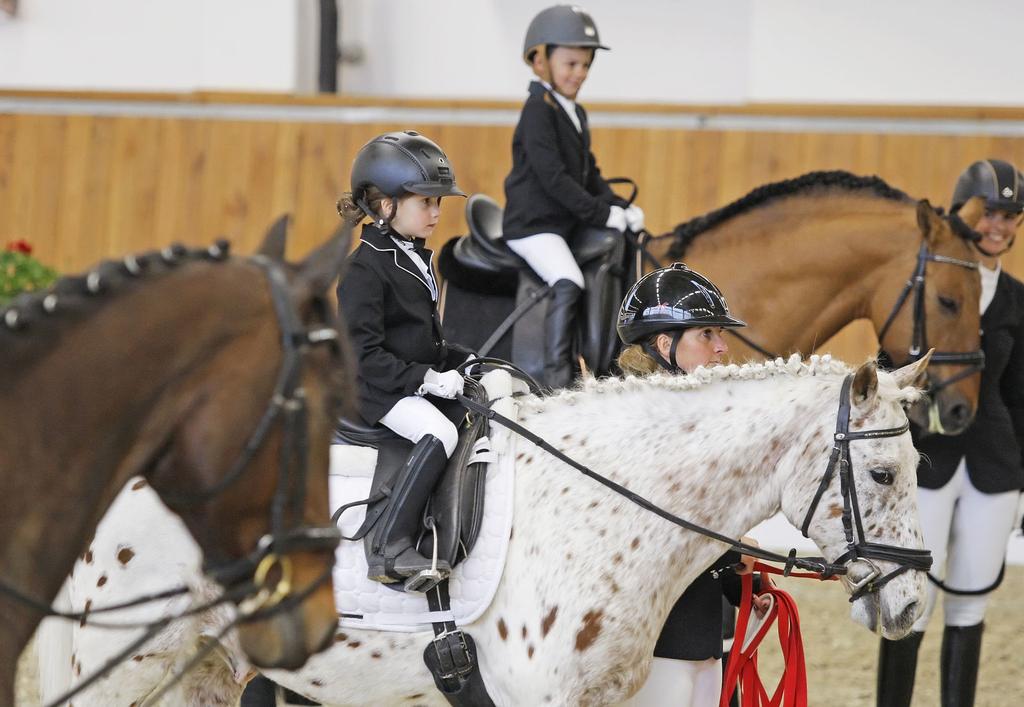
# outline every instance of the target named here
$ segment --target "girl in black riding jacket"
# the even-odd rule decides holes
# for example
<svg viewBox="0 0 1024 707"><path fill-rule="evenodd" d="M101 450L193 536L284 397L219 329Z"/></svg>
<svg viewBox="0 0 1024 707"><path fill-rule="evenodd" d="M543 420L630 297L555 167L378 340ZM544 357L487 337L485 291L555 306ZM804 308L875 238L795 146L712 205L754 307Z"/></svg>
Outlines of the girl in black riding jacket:
<svg viewBox="0 0 1024 707"><path fill-rule="evenodd" d="M617 361L625 374L646 375L662 370L685 375L698 367L719 364L728 349L723 337L723 328L746 326L743 322L731 316L724 298L716 286L704 277L678 263L670 267L652 272L637 282L623 301L618 320L618 334L626 347ZM671 610L655 647L653 664L647 681L633 699L633 706L646 707L670 703L687 707L706 707L718 704L722 683L723 626L722 605L723 593L734 606L740 602L740 582L737 574L750 573L754 560L731 550L722 556L687 588ZM768 600L755 597L755 607L760 613L766 609Z"/></svg>
<svg viewBox="0 0 1024 707"><path fill-rule="evenodd" d="M353 225L369 218L338 287L338 298L359 363L358 382L362 416L368 424L382 424L417 445L393 483L387 509L371 529L368 577L383 582L405 581L407 590L424 591L450 571L446 562L439 561L436 568L412 546L421 529L421 512L457 443L457 429L451 420L461 416L449 401L463 390L463 376L452 368L461 360L449 352L443 338L437 307L438 290L430 252L423 245L437 224L442 196L462 196L446 155L435 143L412 131L386 133L368 142L358 153L352 169L352 191L339 201L339 213Z"/></svg>
<svg viewBox="0 0 1024 707"><path fill-rule="evenodd" d="M564 387L572 381L571 334L576 304L586 283L567 242L580 227L604 227L637 231L643 227L643 212L615 195L601 175L593 155L586 112L574 100L587 77L597 49L608 49L601 44L593 18L577 6L559 5L542 10L529 24L522 57L539 79L529 85L529 93L513 135L512 168L504 183L506 200L503 218L503 237L511 250L521 257L539 277L551 287L551 298L545 318L543 384L550 388Z"/></svg>
<svg viewBox="0 0 1024 707"><path fill-rule="evenodd" d="M958 436L930 435L915 440L922 457L918 472L918 501L925 544L935 560L925 610L908 637L896 642L882 639L879 656L877 704L884 707L910 706L919 647L937 598L939 581L944 591L944 629L941 648L940 685L942 706L968 706L974 703L985 609L991 592L1001 579L1007 541L1018 520L1018 501L1024 481L1024 284L1001 269L1000 258L1012 245L1024 211L1024 176L1012 165L999 159L977 161L961 174L954 190L951 209L955 214L972 196L985 197L986 214L974 228L983 238L976 244L980 257L982 346L985 356L976 416L971 426Z"/></svg>

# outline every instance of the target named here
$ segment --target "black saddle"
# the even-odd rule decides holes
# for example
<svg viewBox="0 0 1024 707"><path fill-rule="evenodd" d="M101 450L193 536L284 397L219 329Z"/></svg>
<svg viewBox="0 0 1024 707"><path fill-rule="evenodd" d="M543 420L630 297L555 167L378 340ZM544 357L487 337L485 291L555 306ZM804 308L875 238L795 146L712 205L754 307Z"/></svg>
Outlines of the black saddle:
<svg viewBox="0 0 1024 707"><path fill-rule="evenodd" d="M534 300L537 304L519 315L513 326L512 360L536 378L543 371L544 323L548 301L544 295L544 285L520 257L511 250L501 236L502 208L491 198L483 194L475 194L467 201L466 212L469 234L450 241L442 250L440 261L441 272L446 279L467 292L515 297L515 310L526 307ZM619 307L626 288L625 277L626 240L614 229L588 227L577 230L569 239L569 246L583 273L586 286L578 324L577 350L593 373L602 374L609 372L618 344L615 327ZM446 328L461 329L461 323L446 323ZM479 345L480 341L466 341L469 346Z"/></svg>
<svg viewBox="0 0 1024 707"><path fill-rule="evenodd" d="M438 483L424 512L424 522L417 548L424 557L432 557L434 535L429 529L431 522L437 531L439 559L448 561L452 567L467 557L478 537L484 510L484 490L487 463L483 462L469 463L473 456L475 442L487 434L488 426L486 418L476 414L468 414L459 428L459 441L442 478ZM414 445L384 426L370 426L342 419L335 426L334 443L373 447L378 453L369 499L348 504L337 512L335 520L346 508L367 503L367 518L352 539L360 539L368 534L387 508L386 504L373 502L381 497L383 488L389 487L406 461ZM472 395L468 386L465 393L478 401L486 403L479 394ZM401 583L386 586L400 590Z"/></svg>

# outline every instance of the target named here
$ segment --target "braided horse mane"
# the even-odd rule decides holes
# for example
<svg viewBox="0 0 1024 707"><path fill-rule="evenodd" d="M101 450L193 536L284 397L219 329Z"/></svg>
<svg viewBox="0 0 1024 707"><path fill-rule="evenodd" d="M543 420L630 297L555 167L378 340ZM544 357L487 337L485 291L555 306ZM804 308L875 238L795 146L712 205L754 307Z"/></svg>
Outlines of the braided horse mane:
<svg viewBox="0 0 1024 707"><path fill-rule="evenodd" d="M34 359L58 340L63 327L96 313L105 305L139 286L175 271L193 262L227 263L230 245L226 240L221 239L208 248L189 248L178 243L165 248L127 256L120 260L104 260L83 274L62 276L45 290L23 293L0 308L0 358L9 363Z"/></svg>
<svg viewBox="0 0 1024 707"><path fill-rule="evenodd" d="M645 376L586 378L577 387L563 390L554 395L524 398L521 402L521 408L524 413L537 413L555 406L571 406L595 394L617 394L637 392L653 389L676 391L692 391L705 388L713 384L774 378L835 377L845 376L853 371L849 365L828 355L813 355L803 360L799 354L794 353L787 359L779 357L772 360L698 368L687 376L661 372ZM905 398L916 395L906 390L898 392L894 390L890 393ZM888 377L880 377L880 386L887 385L881 382Z"/></svg>
<svg viewBox="0 0 1024 707"><path fill-rule="evenodd" d="M907 202L912 200L906 193L893 187L877 176L859 176L846 171L836 170L810 172L791 179L765 184L754 189L744 196L720 208L677 225L670 233L674 240L667 254L674 260L683 259L689 247L695 238L726 221L756 208L786 197L811 194L825 191L862 192L887 200Z"/></svg>

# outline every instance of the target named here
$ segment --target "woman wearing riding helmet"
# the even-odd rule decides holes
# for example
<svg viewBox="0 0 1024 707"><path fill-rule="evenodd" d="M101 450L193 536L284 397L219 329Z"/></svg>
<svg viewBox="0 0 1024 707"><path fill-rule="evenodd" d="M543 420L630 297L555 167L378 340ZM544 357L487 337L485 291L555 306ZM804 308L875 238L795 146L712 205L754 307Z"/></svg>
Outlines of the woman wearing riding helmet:
<svg viewBox="0 0 1024 707"><path fill-rule="evenodd" d="M416 445L393 484L387 508L372 529L368 577L386 583L404 581L409 590L424 591L451 570L445 562L439 562L438 572L431 572L432 563L414 548L414 540L420 533L422 510L458 441L455 421L465 412L450 400L463 391L463 377L453 369L463 358L450 351L444 341L437 306L438 288L432 266L432 253L423 246L437 224L442 196L465 196L457 187L451 164L439 146L413 131L387 133L373 139L359 151L352 168L351 191L339 200L338 211L345 220L355 225L368 218L373 221L363 227L359 246L349 258L347 270L337 287L338 298L359 363L358 381L361 413L367 424L382 424Z"/></svg>
<svg viewBox="0 0 1024 707"><path fill-rule="evenodd" d="M552 290L545 322L543 383L549 387L564 387L572 381L571 328L576 304L585 285L583 275L566 241L581 227L609 227L621 231L642 229L644 212L615 195L601 175L593 155L586 111L574 101L587 77L597 49L608 49L602 45L593 18L577 6L561 5L546 8L533 18L526 33L523 57L538 79L532 82L512 139L512 168L504 183L506 202L503 218L503 236L510 248L523 259Z"/></svg>
<svg viewBox="0 0 1024 707"><path fill-rule="evenodd" d="M986 213L974 228L982 237L975 245L980 255L982 348L986 354L975 421L959 436L930 435L916 440L922 458L918 471L918 501L925 544L934 558L933 572L945 592L940 672L941 705L965 706L974 704L984 616L989 594L1001 580L1007 540L1017 519L1019 491L1024 485L1024 285L1001 269L1000 257L1012 246L1024 209L1024 177L1012 164L991 158L973 163L961 174L954 189L951 210L954 214L973 196L985 197ZM929 585L925 610L909 636L899 641L881 640L879 658L877 704L883 707L910 706L919 647L938 595L934 579Z"/></svg>
<svg viewBox="0 0 1024 707"><path fill-rule="evenodd" d="M747 326L732 315L721 292L710 280L679 263L650 273L636 283L625 298L620 309L617 331L625 347L617 360L624 374L642 376L664 371L685 375L698 367L719 364L729 349L723 337L724 329ZM722 593L736 606L740 601L740 583L736 575L752 571L753 559L730 550L722 556L687 588L671 610L655 647L653 663L647 681L633 699L633 705L640 707L662 705L668 703L698 707L718 704L722 683ZM766 609L768 600L755 597L755 607L759 613Z"/></svg>

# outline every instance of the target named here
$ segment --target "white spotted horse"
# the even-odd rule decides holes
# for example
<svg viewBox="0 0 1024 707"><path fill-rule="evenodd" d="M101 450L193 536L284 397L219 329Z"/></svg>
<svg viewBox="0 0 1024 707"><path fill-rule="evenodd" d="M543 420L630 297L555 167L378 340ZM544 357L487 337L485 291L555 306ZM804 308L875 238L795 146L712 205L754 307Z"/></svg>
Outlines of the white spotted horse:
<svg viewBox="0 0 1024 707"><path fill-rule="evenodd" d="M817 543L824 558L803 564L843 575L856 621L891 638L907 633L920 610L930 556L922 547L914 500L916 459L903 406L920 397L913 384L926 369L927 357L893 373L879 372L872 361L854 371L828 357L697 369L692 375L596 379L549 397L523 396L514 402L524 433L541 436L561 451L554 454L495 424L493 437L507 451L490 465L514 465L514 508L500 577L492 597L475 618L458 626L474 640L481 679L495 705L612 704L628 699L646 679L657 637L669 610L686 586L723 551L723 540L737 537L779 511ZM403 632L351 628L342 623L332 646L298 671L264 671L277 682L326 705L447 703L422 659L435 634L428 623ZM346 447L339 465L372 465L363 448ZM718 532L717 539L677 527L693 523ZM179 553L165 561L187 556L185 537ZM600 483L577 472L604 474ZM233 680L225 664L222 685Z"/></svg>
<svg viewBox="0 0 1024 707"><path fill-rule="evenodd" d="M349 358L325 296L347 251L351 233L342 231L296 266L283 261L287 219L271 228L257 256L233 256L226 241L199 250L179 245L100 264L84 275L59 279L48 291L21 295L0 311L0 365L11 374L0 377L0 475L4 480L0 516L0 704L13 704L16 661L79 556L90 562L89 542L99 521L125 483L134 476L180 517L180 536L193 536L201 551L189 560L225 588L210 605L239 605L237 633L242 655L259 666L298 667L330 640L336 624L330 568L339 533L330 519L326 497L330 437L340 401L350 396ZM102 621L107 604L102 581L94 584L89 602L67 617L75 622ZM128 542L111 559L122 568L138 560ZM79 673L82 662L76 658L63 665Z"/></svg>
<svg viewBox="0 0 1024 707"><path fill-rule="evenodd" d="M980 236L972 229L984 212L983 200L975 198L957 213L944 216L925 200L916 200L877 177L863 177L843 171L825 171L762 185L734 202L678 225L673 231L643 242L650 258L661 261L681 260L716 282L749 328L729 331L736 338L731 353L735 360L795 352L808 354L856 319L869 319L880 345L879 359L898 366L917 359L934 347L929 370L929 395L911 410L911 419L924 429L954 435L967 428L976 410L983 356L980 347L980 317L974 304L980 295L977 255L972 245Z"/></svg>

